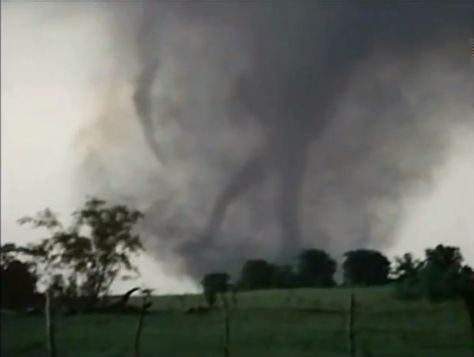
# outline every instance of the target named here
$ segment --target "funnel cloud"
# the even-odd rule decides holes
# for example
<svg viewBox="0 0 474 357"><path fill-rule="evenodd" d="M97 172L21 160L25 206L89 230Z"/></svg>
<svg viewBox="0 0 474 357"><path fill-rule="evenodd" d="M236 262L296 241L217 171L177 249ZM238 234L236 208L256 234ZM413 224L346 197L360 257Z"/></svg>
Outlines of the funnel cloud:
<svg viewBox="0 0 474 357"><path fill-rule="evenodd" d="M338 256L348 249L370 247L382 249L391 245L400 216L401 204L405 198L424 194L429 188L433 172L446 159L453 141L466 132L472 133L472 73L470 47L473 5L455 4L394 2L390 4L359 2L262 2L244 3L228 2L102 4L109 13L112 37L121 75L130 89L126 99L134 110L114 116L113 125L118 127L131 118L141 129L143 147L135 147L123 155L132 155L146 171L146 195L133 195L144 180L134 179L119 187L105 189L108 196L133 198L145 208L144 236L152 254L177 265L184 273L197 277L210 270L223 269L232 272L247 258L258 257L288 261L304 247L319 247ZM97 183L106 178L96 174L98 165L119 166L107 152L100 152L101 158L85 160L81 170Z"/></svg>

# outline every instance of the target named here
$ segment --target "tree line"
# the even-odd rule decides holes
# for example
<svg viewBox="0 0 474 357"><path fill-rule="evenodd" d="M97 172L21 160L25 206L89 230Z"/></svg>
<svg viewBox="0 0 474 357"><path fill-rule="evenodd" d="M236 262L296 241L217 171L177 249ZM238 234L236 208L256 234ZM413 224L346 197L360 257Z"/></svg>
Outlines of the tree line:
<svg viewBox="0 0 474 357"><path fill-rule="evenodd" d="M132 262L133 256L144 250L142 243L134 228L143 216L141 212L123 205L113 205L97 198L89 198L81 208L71 214L71 224L67 226L60 222L56 214L48 209L39 212L34 216L22 217L18 223L46 231L47 238L21 246L11 243L2 245L0 252L1 274L0 278L1 286L2 307L17 309L38 308L43 304L44 295L38 293L38 288L49 293L66 308L73 310L89 311L112 306L107 300L110 294L110 288L117 279L121 279L138 277L138 269ZM123 296L127 298L139 289L135 289Z"/></svg>
<svg viewBox="0 0 474 357"><path fill-rule="evenodd" d="M93 311L119 305L123 307L131 294L139 289L132 289L117 303L112 304L108 301L112 284L119 279L132 279L139 276L138 268L132 263L133 256L145 250L134 227L143 217L141 212L123 205L113 205L97 198L89 198L81 208L71 214L71 224L65 226L52 211L47 209L31 217L27 216L19 220L20 224L47 231L47 238L22 246L10 243L2 245L0 251L1 285L1 299L2 308L24 309L28 307L41 306L43 297L37 290L47 291L70 310ZM359 249L346 252L341 266L344 286L372 286L392 284L395 297L403 299L429 298L432 302L455 298L464 292L474 290L474 272L463 260L459 248L439 245L432 249L426 249L424 259L416 259L409 253L395 259L393 263L382 253L374 250ZM338 262L322 249L307 249L300 253L293 265L274 264L263 259L248 259L242 266L239 277L231 284L229 274L222 272L209 273L202 279L203 293L209 305L213 305L218 293L244 291L262 289L285 289L319 287L329 288L338 286L335 279Z"/></svg>
<svg viewBox="0 0 474 357"><path fill-rule="evenodd" d="M465 292L474 290L474 270L464 263L459 248L450 246L439 245L432 249L426 249L424 259L415 259L412 254L408 253L396 258L392 264L388 258L379 251L364 249L353 250L346 252L342 263L343 277L342 286L377 286L390 284L393 288L394 296L400 299L410 300L426 298L434 302L457 298ZM210 273L204 276L202 283L207 302L211 305L216 301L215 294L228 292L229 288L244 291L248 290L305 288L314 287L333 287L338 286L334 278L338 264L327 252L317 249L306 249L299 255L294 266L273 264L263 259L253 259L245 262L235 283L231 284L229 274L222 272Z"/></svg>

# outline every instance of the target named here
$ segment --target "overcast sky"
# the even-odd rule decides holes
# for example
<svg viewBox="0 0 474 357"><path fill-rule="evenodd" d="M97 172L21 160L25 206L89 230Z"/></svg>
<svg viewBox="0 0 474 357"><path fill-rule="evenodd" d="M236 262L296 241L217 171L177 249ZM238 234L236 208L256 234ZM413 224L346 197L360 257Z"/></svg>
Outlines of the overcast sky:
<svg viewBox="0 0 474 357"><path fill-rule="evenodd" d="M92 122L101 109L97 101L104 91L102 80L114 63L108 56L110 43L106 16L100 11L95 11L93 5L87 7L71 6L66 16L58 16L58 6L51 3L15 3L2 2L1 61L1 150L1 179L1 227L2 241L23 243L37 239L38 235L17 225L16 220L23 215L33 213L47 206L65 216L81 202L85 193L77 189L75 177L78 173L80 156L75 146L78 133ZM435 171L433 190L404 201L402 223L396 230L396 242L386 253L390 255L411 251L421 255L425 248L440 243L460 246L466 259L470 264L474 264L474 138L472 131L458 136L445 162ZM185 278L170 277L164 267L150 258L141 258L142 282L162 293L193 290L195 285Z"/></svg>

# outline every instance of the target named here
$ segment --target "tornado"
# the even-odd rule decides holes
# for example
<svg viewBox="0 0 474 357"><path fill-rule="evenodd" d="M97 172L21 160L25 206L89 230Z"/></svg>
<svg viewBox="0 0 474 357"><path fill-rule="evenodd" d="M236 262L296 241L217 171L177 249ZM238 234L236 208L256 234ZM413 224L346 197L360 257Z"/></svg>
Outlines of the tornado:
<svg viewBox="0 0 474 357"><path fill-rule="evenodd" d="M166 168L160 171L160 183L149 196L144 235L152 253L160 259L178 260L183 272L196 277L213 269L236 270L246 258L261 257L288 262L304 247L317 247L338 255L349 249L369 247L382 248L390 246L400 218L400 204L407 197L429 189L432 173L448 155L455 132L472 131L472 76L470 46L473 4L423 3L395 2L391 3L265 2L247 3L168 3L113 6L115 23L112 27L118 52L134 58L132 103L147 146L156 159L143 165L152 166L166 161ZM124 39L121 30L125 22L134 34Z"/></svg>

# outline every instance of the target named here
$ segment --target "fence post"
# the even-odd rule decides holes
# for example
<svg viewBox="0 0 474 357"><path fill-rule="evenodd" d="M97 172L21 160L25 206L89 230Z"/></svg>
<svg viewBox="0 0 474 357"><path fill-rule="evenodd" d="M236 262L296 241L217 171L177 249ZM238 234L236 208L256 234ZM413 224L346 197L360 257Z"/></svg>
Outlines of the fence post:
<svg viewBox="0 0 474 357"><path fill-rule="evenodd" d="M348 323L347 330L348 328L349 348L349 356L354 357L356 349L355 348L354 327L355 302L355 297L353 292L351 292L349 302L349 310Z"/></svg>
<svg viewBox="0 0 474 357"><path fill-rule="evenodd" d="M149 292L145 292L145 296L143 297L143 301L140 313L139 320L135 337L134 348L135 357L139 357L140 355L140 339L143 325L144 317L148 308L151 307L152 303L148 301Z"/></svg>
<svg viewBox="0 0 474 357"><path fill-rule="evenodd" d="M224 357L230 357L230 324L229 307L227 301L224 301L224 310L225 318L224 316L225 322L225 327L224 325L225 331L224 352Z"/></svg>
<svg viewBox="0 0 474 357"><path fill-rule="evenodd" d="M470 322L471 326L471 333L473 337L473 342L474 340L474 289L472 288L461 292L461 296L463 301L464 301ZM474 345L473 347L473 357L474 355Z"/></svg>
<svg viewBox="0 0 474 357"><path fill-rule="evenodd" d="M56 351L55 336L55 331L53 311L52 300L50 289L48 288L45 293L45 308L46 326L46 330L47 346L51 357L56 357L57 355Z"/></svg>

